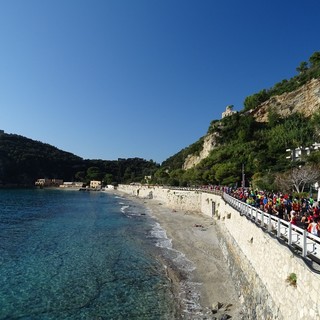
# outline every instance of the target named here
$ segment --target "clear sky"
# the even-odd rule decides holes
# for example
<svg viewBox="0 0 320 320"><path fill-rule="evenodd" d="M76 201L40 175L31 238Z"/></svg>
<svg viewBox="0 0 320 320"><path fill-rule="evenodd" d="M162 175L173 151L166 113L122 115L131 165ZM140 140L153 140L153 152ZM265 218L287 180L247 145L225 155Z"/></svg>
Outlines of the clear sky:
<svg viewBox="0 0 320 320"><path fill-rule="evenodd" d="M227 105L234 105L234 110L242 110L244 98L296 74L296 67L320 49L320 0L312 0L108 0L0 0L0 129L49 144L87 159L115 160L119 158L139 157L160 163L205 135L211 121L220 118Z"/></svg>

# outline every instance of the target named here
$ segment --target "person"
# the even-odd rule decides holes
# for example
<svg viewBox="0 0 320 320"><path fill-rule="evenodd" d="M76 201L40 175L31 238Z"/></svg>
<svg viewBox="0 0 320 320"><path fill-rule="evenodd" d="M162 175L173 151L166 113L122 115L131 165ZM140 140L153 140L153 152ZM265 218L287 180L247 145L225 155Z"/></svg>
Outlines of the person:
<svg viewBox="0 0 320 320"><path fill-rule="evenodd" d="M269 201L265 207L265 211L269 214L271 215L275 213L274 210L274 209L272 201Z"/></svg>
<svg viewBox="0 0 320 320"><path fill-rule="evenodd" d="M314 208L313 214L313 218L317 220L318 220L319 216L319 207L315 207L317 208Z"/></svg>
<svg viewBox="0 0 320 320"><path fill-rule="evenodd" d="M309 218L309 216L307 212L305 213L304 213L301 219L301 221L300 221L303 227L303 228L307 230L310 223L308 216Z"/></svg>
<svg viewBox="0 0 320 320"><path fill-rule="evenodd" d="M297 225L297 214L293 209L290 214L290 223L294 225Z"/></svg>
<svg viewBox="0 0 320 320"><path fill-rule="evenodd" d="M300 204L297 198L295 198L292 204L292 209L297 213L299 213L301 208L300 209Z"/></svg>
<svg viewBox="0 0 320 320"><path fill-rule="evenodd" d="M318 237L320 237L320 219L318 219L317 222L317 227Z"/></svg>
<svg viewBox="0 0 320 320"><path fill-rule="evenodd" d="M314 203L314 198L313 200L312 196L310 196L309 201L309 205L312 207Z"/></svg>
<svg viewBox="0 0 320 320"><path fill-rule="evenodd" d="M277 212L278 218L283 219L284 219L284 214L285 210L284 205L280 203L277 207Z"/></svg>
<svg viewBox="0 0 320 320"><path fill-rule="evenodd" d="M295 216L296 215L296 211L295 210L291 210L289 216L290 221L294 215Z"/></svg>
<svg viewBox="0 0 320 320"><path fill-rule="evenodd" d="M290 222L291 217L290 212L291 214L292 208L292 203L290 197L286 199L284 203L285 203L286 211L285 210L285 215L288 221L289 220Z"/></svg>
<svg viewBox="0 0 320 320"><path fill-rule="evenodd" d="M312 234L318 236L317 223L313 218L312 221L308 226L307 231Z"/></svg>

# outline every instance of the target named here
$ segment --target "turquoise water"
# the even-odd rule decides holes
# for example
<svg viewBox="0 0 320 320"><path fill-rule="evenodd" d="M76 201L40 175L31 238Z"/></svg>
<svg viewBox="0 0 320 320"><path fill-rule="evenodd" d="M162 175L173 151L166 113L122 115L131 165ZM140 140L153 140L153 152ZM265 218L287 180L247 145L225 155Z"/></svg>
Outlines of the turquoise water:
<svg viewBox="0 0 320 320"><path fill-rule="evenodd" d="M150 236L154 223L145 213L145 208L108 193L49 190L0 190L0 319L158 319L179 319L176 302L171 292L171 283L166 277L164 267L157 258L154 236Z"/></svg>

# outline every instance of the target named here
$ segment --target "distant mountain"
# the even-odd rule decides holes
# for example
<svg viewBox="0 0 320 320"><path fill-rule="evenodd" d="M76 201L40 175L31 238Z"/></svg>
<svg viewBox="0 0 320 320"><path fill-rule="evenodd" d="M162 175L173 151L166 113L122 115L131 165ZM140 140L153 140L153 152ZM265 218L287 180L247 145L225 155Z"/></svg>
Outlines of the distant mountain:
<svg viewBox="0 0 320 320"><path fill-rule="evenodd" d="M141 182L145 176L151 176L159 166L154 162L138 158L120 159L116 161L100 160L85 160L69 152L63 151L55 147L45 143L14 134L7 134L0 130L0 186L33 186L37 178L61 179L65 181L81 181L85 183L91 180L103 180L105 184L125 182Z"/></svg>
<svg viewBox="0 0 320 320"><path fill-rule="evenodd" d="M33 185L35 180L41 177L72 180L76 172L83 170L84 166L83 159L71 153L59 150L59 149L50 145L24 137L19 135L2 133L0 136L0 183L5 185L9 184L14 185Z"/></svg>

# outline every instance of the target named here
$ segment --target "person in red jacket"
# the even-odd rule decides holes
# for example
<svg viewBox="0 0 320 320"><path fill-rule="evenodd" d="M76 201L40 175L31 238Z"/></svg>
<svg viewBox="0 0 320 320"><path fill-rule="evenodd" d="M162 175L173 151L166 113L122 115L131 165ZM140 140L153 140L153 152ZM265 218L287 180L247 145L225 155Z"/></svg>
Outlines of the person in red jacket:
<svg viewBox="0 0 320 320"><path fill-rule="evenodd" d="M297 225L297 214L293 209L290 214L290 223L294 225Z"/></svg>

